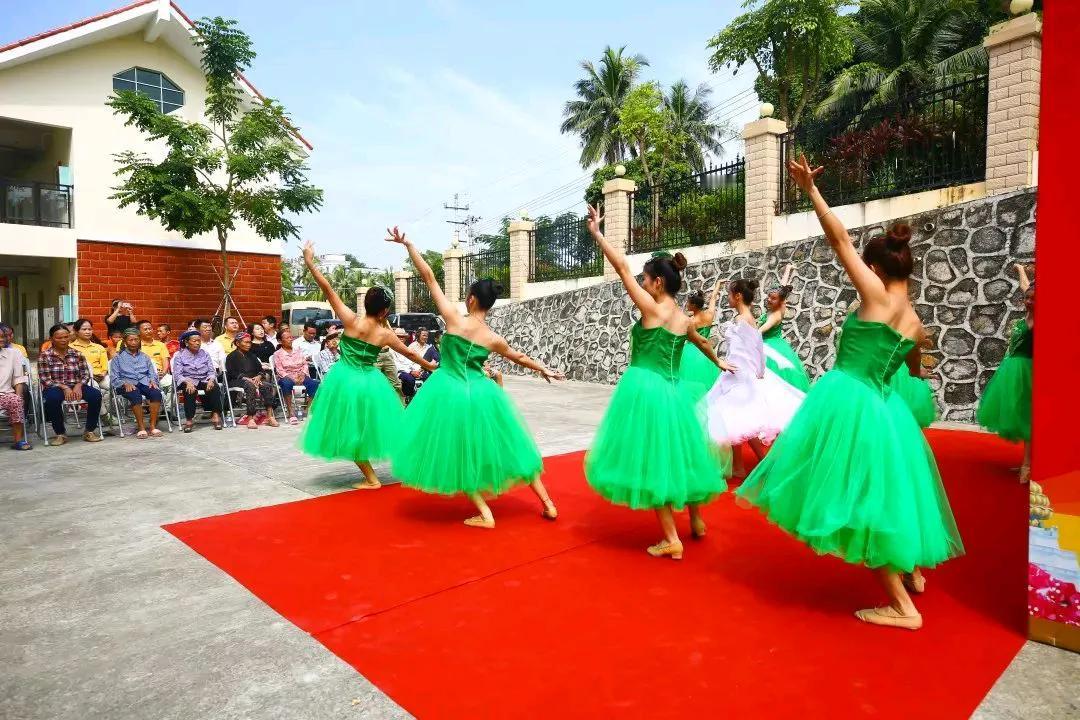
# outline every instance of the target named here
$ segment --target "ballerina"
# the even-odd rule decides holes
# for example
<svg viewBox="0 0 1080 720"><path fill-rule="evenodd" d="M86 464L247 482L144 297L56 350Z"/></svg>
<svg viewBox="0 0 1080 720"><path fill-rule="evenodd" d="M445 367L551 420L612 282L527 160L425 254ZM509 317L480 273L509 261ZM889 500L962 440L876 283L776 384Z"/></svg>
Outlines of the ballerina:
<svg viewBox="0 0 1080 720"><path fill-rule="evenodd" d="M979 404L977 415L979 424L1010 442L1022 441L1024 445L1024 458L1019 477L1021 482L1027 482L1030 478L1033 354L1034 341L1033 336L1035 297L1035 287L1023 265L1017 263L1015 267L1019 277L1019 285L1024 297L1025 316L1015 322L1012 328L1006 355L986 386Z"/></svg>
<svg viewBox="0 0 1080 720"><path fill-rule="evenodd" d="M606 500L635 509L655 509L664 537L646 550L650 555L681 560L684 552L672 511L689 507L692 535L699 539L707 531L698 506L727 490L726 469L720 455L711 449L690 395L678 381L678 370L687 339L722 371L735 369L717 357L710 343L696 331L693 320L685 315L673 298L681 287L685 258L680 254L657 253L644 265L642 285L638 284L624 253L608 242L598 228L602 219L598 208L588 206L588 229L623 283L642 316L632 328L630 365L620 378L584 463L587 482Z"/></svg>
<svg viewBox="0 0 1080 720"><path fill-rule="evenodd" d="M695 401L700 400L714 384L720 371L716 364L694 346L684 350L679 369L679 378ZM714 286L707 305L703 294L700 290L689 295L686 302L686 310L697 333L705 338L709 338L713 327L717 302L722 281L718 279Z"/></svg>
<svg viewBox="0 0 1080 720"><path fill-rule="evenodd" d="M809 390L810 382L799 356L785 339L781 330L787 305L787 299L792 289L791 280L794 268L790 263L785 269L779 288L770 289L765 298L765 313L758 319L759 329L763 339L766 367L792 386L804 393Z"/></svg>
<svg viewBox="0 0 1080 720"><path fill-rule="evenodd" d="M370 462L390 459L403 411L400 399L375 363L382 348L388 346L428 370L437 367L407 348L385 322L392 305L392 294L380 286L370 289L364 299L365 316L359 315L343 302L315 263L313 244L309 241L304 245L303 254L305 265L345 327L339 342L340 359L327 372L311 405L309 418L300 437L300 448L307 454L328 459L345 459L354 461L366 479L352 487L359 489L377 489L382 486Z"/></svg>
<svg viewBox="0 0 1080 720"><path fill-rule="evenodd" d="M922 592L926 586L920 568L932 567L964 552L930 447L904 401L887 387L891 376L909 355L918 356L924 329L909 299L908 279L913 270L909 226L899 225L866 241L861 258L844 227L821 196L814 181L824 168L811 169L804 156L788 165L789 176L812 201L824 233L862 300L858 310L847 315L834 367L814 384L796 416L737 492L738 498L757 507L774 523L814 549L875 570L890 600L888 606L856 611L857 618L865 622L914 630L922 627L922 618L907 591Z"/></svg>
<svg viewBox="0 0 1080 720"><path fill-rule="evenodd" d="M495 518L483 495L496 496L521 483L527 483L543 505L542 517L555 521L558 512L539 476L542 470L542 458L521 417L500 385L487 379L482 367L492 351L527 369L533 370L547 381L564 379L564 375L512 348L486 324L486 318L500 290L492 279L479 279L470 286L465 303L468 312L464 317L446 297L430 267L403 232L394 226L386 240L403 245L447 326L440 342L441 370L432 374L408 406L392 462L393 471L403 484L429 493L450 495L465 494L475 505L479 514L464 521L467 526L494 529Z"/></svg>
<svg viewBox="0 0 1080 720"><path fill-rule="evenodd" d="M791 386L766 366L763 339L751 311L758 282L745 279L736 279L729 284L728 302L736 311L735 318L723 326L728 349L727 354L740 368L735 372L722 374L706 396L709 432L714 443L734 447L735 476L743 475L740 445L747 444L759 460L765 456L766 448L786 426L804 398L804 393Z"/></svg>

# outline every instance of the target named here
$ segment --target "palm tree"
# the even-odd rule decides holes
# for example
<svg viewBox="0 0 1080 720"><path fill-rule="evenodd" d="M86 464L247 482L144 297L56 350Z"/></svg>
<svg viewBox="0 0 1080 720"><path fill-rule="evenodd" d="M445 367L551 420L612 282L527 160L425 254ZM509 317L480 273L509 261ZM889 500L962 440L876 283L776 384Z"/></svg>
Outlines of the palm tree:
<svg viewBox="0 0 1080 720"><path fill-rule="evenodd" d="M590 61L582 61L581 66L587 76L574 83L577 99L568 101L564 108L564 121L560 128L562 133L576 133L580 135L582 149L580 161L583 168L587 168L603 160L607 164L618 162L626 156L626 146L616 133L620 109L625 96L633 86L641 67L648 65L647 59L642 55L624 56L625 45L616 50L607 45L599 62L599 69Z"/></svg>
<svg viewBox="0 0 1080 720"><path fill-rule="evenodd" d="M680 141L678 152L696 172L702 172L705 168L705 152L718 156L722 151L721 134L726 129L724 125L710 120L713 109L709 100L713 90L705 84L701 84L691 93L685 81L679 80L673 84L664 101L665 108L670 112L671 131Z"/></svg>
<svg viewBox="0 0 1080 720"><path fill-rule="evenodd" d="M910 93L940 85L944 79L957 80L986 72L987 56L981 43L972 44L972 37L981 38L987 21L982 13L963 0L863 0L849 30L854 50L853 64L842 71L832 83L829 95L816 109L819 116L844 108L864 108L887 104Z"/></svg>

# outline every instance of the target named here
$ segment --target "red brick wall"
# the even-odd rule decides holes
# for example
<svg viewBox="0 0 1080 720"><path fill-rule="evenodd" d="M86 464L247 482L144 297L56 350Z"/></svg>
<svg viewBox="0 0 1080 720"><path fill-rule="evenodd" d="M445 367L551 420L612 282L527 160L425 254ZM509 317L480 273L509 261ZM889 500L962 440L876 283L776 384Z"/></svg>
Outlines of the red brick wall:
<svg viewBox="0 0 1080 720"><path fill-rule="evenodd" d="M78 245L78 316L91 318L100 337L104 338L104 317L109 313L112 299L121 298L133 302L138 319L170 323L175 338L194 317L212 317L222 297L219 279L222 269L219 252L155 246L79 241ZM239 262L240 271L233 289L233 297L244 320L249 323L267 314L279 316L282 297L279 256L229 252L229 265L234 272Z"/></svg>

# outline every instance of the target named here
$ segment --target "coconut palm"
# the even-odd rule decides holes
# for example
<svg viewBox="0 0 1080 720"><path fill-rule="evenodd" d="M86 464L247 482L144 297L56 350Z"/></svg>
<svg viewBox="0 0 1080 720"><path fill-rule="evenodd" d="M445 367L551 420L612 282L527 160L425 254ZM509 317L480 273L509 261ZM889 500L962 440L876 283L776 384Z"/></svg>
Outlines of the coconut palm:
<svg viewBox="0 0 1080 720"><path fill-rule="evenodd" d="M626 156L627 147L616 132L621 105L627 94L632 88L642 67L649 64L643 55L624 56L625 46L615 49L609 46L604 49L598 68L590 61L582 61L581 66L587 75L574 83L577 99L568 101L564 108L564 120L560 129L562 133L575 133L580 136L582 149L580 162L584 169L602 161L609 164L617 162Z"/></svg>
<svg viewBox="0 0 1080 720"><path fill-rule="evenodd" d="M934 87L946 80L958 80L987 72L987 56L981 43L972 38L981 38L985 31L986 17L967 0L863 0L853 22L848 25L854 50L853 64L841 71L832 83L829 95L817 108L818 115L824 115L840 109L870 107L887 104L910 93Z"/></svg>
<svg viewBox="0 0 1080 720"><path fill-rule="evenodd" d="M686 81L680 80L673 84L669 92L664 99L664 104L670 115L671 131L680 141L679 153L696 172L705 170L705 152L718 156L722 151L721 134L727 129L723 124L710 120L713 108L709 100L713 90L705 84L701 84L691 93Z"/></svg>

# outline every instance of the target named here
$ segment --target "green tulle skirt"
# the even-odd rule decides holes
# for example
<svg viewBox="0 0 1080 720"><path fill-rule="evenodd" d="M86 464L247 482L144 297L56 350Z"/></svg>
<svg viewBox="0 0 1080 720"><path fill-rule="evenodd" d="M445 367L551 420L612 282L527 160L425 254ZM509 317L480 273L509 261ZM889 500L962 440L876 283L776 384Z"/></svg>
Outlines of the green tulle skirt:
<svg viewBox="0 0 1080 720"><path fill-rule="evenodd" d="M371 462L390 459L402 419L403 409L400 399L382 372L373 367L359 367L343 360L334 364L321 383L311 405L309 418L305 423L299 441L299 448L306 454L332 460L348 460L356 462Z"/></svg>
<svg viewBox="0 0 1080 720"><path fill-rule="evenodd" d="M719 368L702 353L697 347L688 343L684 349L679 369L679 377L680 381L693 400L697 401L703 398L719 377Z"/></svg>
<svg viewBox="0 0 1080 720"><path fill-rule="evenodd" d="M614 503L637 509L652 509L669 505L681 510L688 504L704 503L725 491L731 464L730 449L712 446L705 432L702 417L690 391L681 383L673 383L656 372L631 366L621 377L585 461L585 471L588 482L601 496Z"/></svg>
<svg viewBox="0 0 1080 720"><path fill-rule="evenodd" d="M469 370L464 377L445 370L436 370L418 391L406 410L392 462L393 473L405 485L425 492L448 495L463 493L499 494L518 484L536 479L542 471L542 457L522 418L503 389L481 372Z"/></svg>
<svg viewBox="0 0 1080 720"><path fill-rule="evenodd" d="M1032 359L1024 356L1007 356L992 376L984 391L979 404L977 418L980 425L1009 441L1020 441L1029 442L1031 438L1032 392Z"/></svg>
<svg viewBox="0 0 1080 720"><path fill-rule="evenodd" d="M764 338L764 345L787 360L790 366L780 363L766 350L766 366L786 382L803 392L807 392L810 387L810 382L799 356L785 339L780 336Z"/></svg>
<svg viewBox="0 0 1080 720"><path fill-rule="evenodd" d="M901 366L894 374L890 382L893 391L898 394L908 407L920 427L926 428L937 419L938 411L933 392L928 382L924 379L911 376L905 366Z"/></svg>
<svg viewBox="0 0 1080 720"><path fill-rule="evenodd" d="M819 379L784 432L738 490L738 497L758 507L771 521L821 554L835 555L850 563L909 572L916 567L931 567L963 553L963 546L935 462L922 431L897 393L882 394L864 382L836 368Z"/></svg>

